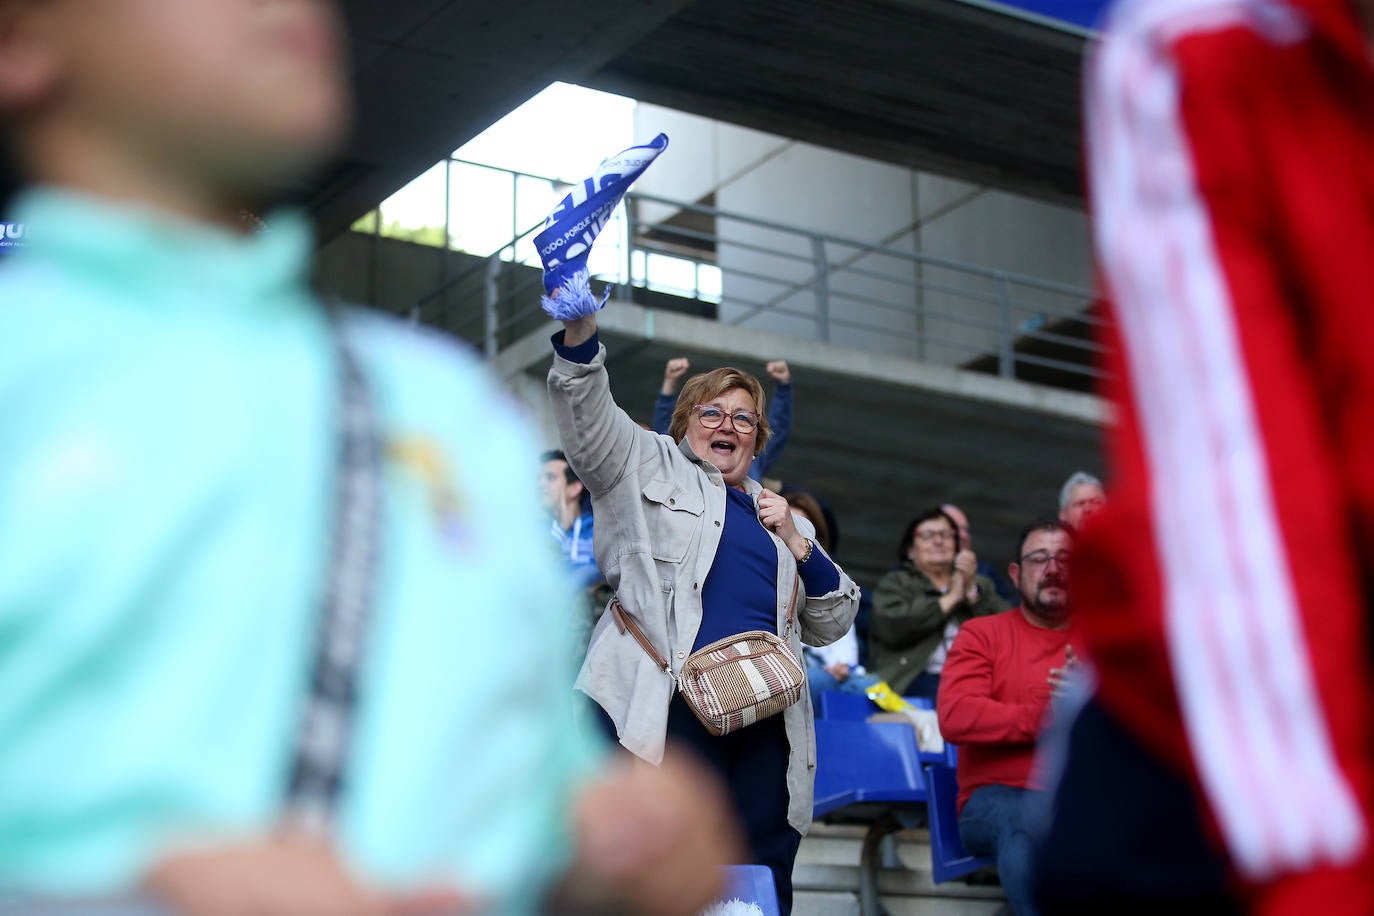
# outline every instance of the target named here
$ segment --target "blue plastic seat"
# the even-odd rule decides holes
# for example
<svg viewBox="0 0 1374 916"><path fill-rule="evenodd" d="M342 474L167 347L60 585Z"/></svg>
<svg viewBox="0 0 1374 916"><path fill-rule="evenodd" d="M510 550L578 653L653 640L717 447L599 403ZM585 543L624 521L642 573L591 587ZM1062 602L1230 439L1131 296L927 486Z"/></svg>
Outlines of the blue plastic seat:
<svg viewBox="0 0 1374 916"><path fill-rule="evenodd" d="M963 847L958 831L957 801L958 787L956 771L948 766L936 764L925 767L925 779L928 795L929 829L932 854L932 873L934 882L938 884L961 877L982 868L996 866L993 858L970 856Z"/></svg>
<svg viewBox="0 0 1374 916"><path fill-rule="evenodd" d="M914 731L908 724L816 719L817 762L813 816L837 822L865 824L868 828L860 856L860 912L866 916L875 916L881 911L877 887L879 845L887 835L924 822L927 793Z"/></svg>
<svg viewBox="0 0 1374 916"><path fill-rule="evenodd" d="M847 721L866 721L872 714L882 711L873 702L863 695L831 690L820 693L820 701L815 713L817 718L846 720ZM933 709L933 704L927 698L917 697L905 697L906 701L917 708Z"/></svg>
<svg viewBox="0 0 1374 916"><path fill-rule="evenodd" d="M768 867L760 865L732 865L725 867L727 882L727 889L722 901L727 901L736 899L757 905L765 916L780 916L780 907L772 871Z"/></svg>
<svg viewBox="0 0 1374 916"><path fill-rule="evenodd" d="M813 815L820 818L847 806L870 802L895 803L917 803L926 801L926 786L921 774L921 757L917 748L914 729L900 723L874 723L826 719L816 719L817 761Z"/></svg>
<svg viewBox="0 0 1374 916"><path fill-rule="evenodd" d="M874 714L883 711L865 696L837 691L824 691L820 695L816 713L817 720L836 721L865 722ZM947 744L944 753L937 753L918 752L922 763L939 763L951 766L955 765L954 751L952 745ZM921 697L905 697L906 701L917 708L933 709L930 699Z"/></svg>

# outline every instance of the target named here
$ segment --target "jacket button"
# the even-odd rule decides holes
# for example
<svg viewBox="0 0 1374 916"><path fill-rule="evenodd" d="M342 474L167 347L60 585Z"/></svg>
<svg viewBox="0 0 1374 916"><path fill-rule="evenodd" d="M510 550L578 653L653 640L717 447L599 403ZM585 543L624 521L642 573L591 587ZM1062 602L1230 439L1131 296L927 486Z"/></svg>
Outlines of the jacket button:
<svg viewBox="0 0 1374 916"><path fill-rule="evenodd" d="M669 500L669 504L671 505L675 505L675 498L670 498Z"/></svg>
<svg viewBox="0 0 1374 916"><path fill-rule="evenodd" d="M685 658L685 653L680 651L677 655L678 658L681 659Z"/></svg>
<svg viewBox="0 0 1374 916"><path fill-rule="evenodd" d="M715 521L715 526L717 527L721 527L721 522L718 520Z"/></svg>

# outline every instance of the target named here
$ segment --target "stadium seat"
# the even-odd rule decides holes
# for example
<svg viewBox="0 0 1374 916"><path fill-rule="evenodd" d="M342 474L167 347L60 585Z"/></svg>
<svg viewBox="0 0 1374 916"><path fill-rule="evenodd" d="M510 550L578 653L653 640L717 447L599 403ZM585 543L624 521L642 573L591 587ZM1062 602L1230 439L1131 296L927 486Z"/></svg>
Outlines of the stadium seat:
<svg viewBox="0 0 1374 916"><path fill-rule="evenodd" d="M780 907L772 872L768 867L760 865L733 865L725 867L727 882L727 890L721 901L737 900L757 905L765 916L780 916Z"/></svg>
<svg viewBox="0 0 1374 916"><path fill-rule="evenodd" d="M885 836L924 823L927 792L914 730L906 724L816 719L817 762L813 816L827 821L868 825L861 853L860 911L865 916L876 916L880 911L877 888L880 844Z"/></svg>
<svg viewBox="0 0 1374 916"><path fill-rule="evenodd" d="M938 764L925 766L925 780L928 795L929 827L933 881L938 884L961 877L979 869L995 866L995 859L970 856L964 849L958 833L957 804L958 788L956 771L950 767Z"/></svg>
<svg viewBox="0 0 1374 916"><path fill-rule="evenodd" d="M865 696L837 691L825 691L820 694L819 703L815 711L816 718L835 721L866 722L873 714L883 712L880 708ZM941 764L955 766L955 753L952 745L947 744L944 753L919 752L922 763ZM920 709L933 709L933 704L929 699L921 697L904 697L908 703Z"/></svg>

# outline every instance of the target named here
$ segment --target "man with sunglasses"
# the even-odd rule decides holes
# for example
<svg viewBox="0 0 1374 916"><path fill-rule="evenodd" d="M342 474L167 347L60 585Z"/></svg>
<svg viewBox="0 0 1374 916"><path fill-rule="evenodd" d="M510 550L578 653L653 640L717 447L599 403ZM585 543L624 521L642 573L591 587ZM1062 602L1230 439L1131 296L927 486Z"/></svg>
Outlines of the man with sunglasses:
<svg viewBox="0 0 1374 916"><path fill-rule="evenodd" d="M1068 577L1072 546L1071 528L1059 519L1047 518L1028 524L1019 537L1018 562L1010 563L1008 572L1020 595L1020 606L998 614L969 620L961 629L946 658L937 708L942 736L958 746L959 832L968 853L996 857L1001 882L1016 916L1035 914L1031 893L1031 839L1022 813L1027 794L1032 790L1032 769L1037 739L1052 700L1074 662Z"/></svg>

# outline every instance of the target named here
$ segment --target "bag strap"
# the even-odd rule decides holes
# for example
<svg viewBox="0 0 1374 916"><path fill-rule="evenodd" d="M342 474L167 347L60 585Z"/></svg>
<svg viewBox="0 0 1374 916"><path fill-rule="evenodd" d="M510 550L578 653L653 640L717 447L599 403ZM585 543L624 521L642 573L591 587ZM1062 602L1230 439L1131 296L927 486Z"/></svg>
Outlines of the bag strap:
<svg viewBox="0 0 1374 916"><path fill-rule="evenodd" d="M632 616L630 616L617 596L610 602L610 610L619 634L624 635L628 630L635 640L656 665L666 673L671 674L671 666L665 657L657 651L642 631Z"/></svg>
<svg viewBox="0 0 1374 916"><path fill-rule="evenodd" d="M633 618L624 607L617 595L611 601L609 608L619 634L623 635L628 631L635 640L656 665L667 674L672 674L670 662L658 652ZM788 633L795 622L795 614L800 585L800 575L794 579L794 586L788 607L787 628Z"/></svg>
<svg viewBox="0 0 1374 916"><path fill-rule="evenodd" d="M339 373L337 469L330 557L322 597L308 700L298 728L286 800L288 818L296 825L318 835L329 831L344 782L344 774L357 699L357 681L376 584L383 496L381 436L372 398L362 367L337 316L330 317Z"/></svg>

